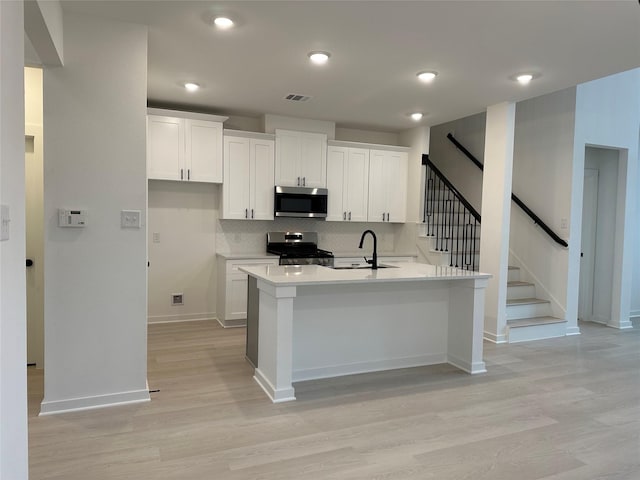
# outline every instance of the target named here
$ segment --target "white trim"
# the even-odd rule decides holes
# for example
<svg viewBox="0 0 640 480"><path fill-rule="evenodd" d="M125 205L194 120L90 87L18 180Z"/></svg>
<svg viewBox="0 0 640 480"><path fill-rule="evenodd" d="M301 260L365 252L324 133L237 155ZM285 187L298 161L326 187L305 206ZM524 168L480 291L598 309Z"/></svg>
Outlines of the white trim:
<svg viewBox="0 0 640 480"><path fill-rule="evenodd" d="M327 141L328 146L344 147L359 148L377 150L384 150L400 152L408 152L412 149L410 147L389 145L383 144L378 144L355 142L350 141L330 140Z"/></svg>
<svg viewBox="0 0 640 480"><path fill-rule="evenodd" d="M630 311L630 319L633 318L640 318L640 310L634 310Z"/></svg>
<svg viewBox="0 0 640 480"><path fill-rule="evenodd" d="M233 137L251 138L265 140L275 140L275 135L266 133L246 131L237 130L229 129L223 129L223 135Z"/></svg>
<svg viewBox="0 0 640 480"><path fill-rule="evenodd" d="M216 313L195 313L197 314L175 315L170 315L148 316L148 324L157 323L167 323L182 322L195 321L208 320L212 321L217 320Z"/></svg>
<svg viewBox="0 0 640 480"><path fill-rule="evenodd" d="M221 320L218 318L216 318L217 322L224 328L231 328L246 327L246 319L235 319Z"/></svg>
<svg viewBox="0 0 640 480"><path fill-rule="evenodd" d="M470 374L478 374L487 372L486 365L484 361L470 363L464 360L454 356L448 353L447 358L447 363L456 367Z"/></svg>
<svg viewBox="0 0 640 480"><path fill-rule="evenodd" d="M485 330L483 333L483 339L490 342L497 344L502 344L507 343L506 337L507 336L503 334L499 335L496 335L490 332Z"/></svg>
<svg viewBox="0 0 640 480"><path fill-rule="evenodd" d="M151 108L147 108L147 115L164 116L206 121L221 122L227 121L229 117L216 115L199 113L168 109Z"/></svg>
<svg viewBox="0 0 640 480"><path fill-rule="evenodd" d="M278 403L296 400L294 388L290 388L277 390L257 367L254 372L254 379L267 395L273 403Z"/></svg>
<svg viewBox="0 0 640 480"><path fill-rule="evenodd" d="M578 326L568 326L565 334L567 336L579 335L582 333L581 332Z"/></svg>
<svg viewBox="0 0 640 480"><path fill-rule="evenodd" d="M148 389L144 389L118 393L53 401L42 401L41 406L40 416L102 408L130 404L146 402L150 402L150 397Z"/></svg>
<svg viewBox="0 0 640 480"><path fill-rule="evenodd" d="M620 321L621 322L617 324L613 324L607 323L606 326L608 327L617 329L622 330L632 329L633 325L630 320L624 320Z"/></svg>
<svg viewBox="0 0 640 480"><path fill-rule="evenodd" d="M438 364L447 363L447 355L443 353L436 353L409 357L361 362L344 365L331 366L298 370L294 370L292 378L293 382L358 374L373 372Z"/></svg>

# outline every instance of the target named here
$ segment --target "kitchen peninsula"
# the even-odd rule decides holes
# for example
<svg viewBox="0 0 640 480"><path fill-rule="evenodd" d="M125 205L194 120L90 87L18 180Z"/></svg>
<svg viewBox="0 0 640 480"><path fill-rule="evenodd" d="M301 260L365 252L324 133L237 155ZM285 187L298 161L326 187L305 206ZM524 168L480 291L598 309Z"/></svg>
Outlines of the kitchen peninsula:
<svg viewBox="0 0 640 480"><path fill-rule="evenodd" d="M295 400L293 382L382 370L448 363L472 374L486 372L483 358L484 291L490 275L455 268L415 263L399 263L387 268L334 269L317 265L283 266L265 265L240 268L254 280L259 294L256 303L259 318L257 363L254 378L274 403Z"/></svg>

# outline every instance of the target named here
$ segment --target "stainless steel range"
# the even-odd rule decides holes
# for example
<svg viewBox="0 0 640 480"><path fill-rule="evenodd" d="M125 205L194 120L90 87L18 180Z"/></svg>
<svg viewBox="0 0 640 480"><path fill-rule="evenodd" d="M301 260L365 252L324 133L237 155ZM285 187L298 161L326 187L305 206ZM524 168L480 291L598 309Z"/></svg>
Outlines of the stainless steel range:
<svg viewBox="0 0 640 480"><path fill-rule="evenodd" d="M332 267L334 263L334 257L332 252L320 249L317 247L318 236L316 232L269 232L267 235L267 252L280 256L279 265L307 265L314 264Z"/></svg>

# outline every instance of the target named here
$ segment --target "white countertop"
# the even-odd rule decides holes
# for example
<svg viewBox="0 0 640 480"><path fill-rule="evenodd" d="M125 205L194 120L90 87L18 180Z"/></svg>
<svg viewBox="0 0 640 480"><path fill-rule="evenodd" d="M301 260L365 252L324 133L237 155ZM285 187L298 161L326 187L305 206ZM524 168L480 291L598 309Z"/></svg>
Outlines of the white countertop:
<svg viewBox="0 0 640 480"><path fill-rule="evenodd" d="M404 262L394 264L394 267L373 270L369 268L365 269L336 269L315 265L289 266L277 266L269 265L240 267L241 271L275 286L290 286L328 284L347 284L388 282L421 281L464 280L486 279L491 278L490 274L481 273L458 269L453 267Z"/></svg>
<svg viewBox="0 0 640 480"><path fill-rule="evenodd" d="M239 253L221 252L217 252L216 255L222 258L229 260L254 259L279 259L279 255L270 254L265 252L255 253Z"/></svg>

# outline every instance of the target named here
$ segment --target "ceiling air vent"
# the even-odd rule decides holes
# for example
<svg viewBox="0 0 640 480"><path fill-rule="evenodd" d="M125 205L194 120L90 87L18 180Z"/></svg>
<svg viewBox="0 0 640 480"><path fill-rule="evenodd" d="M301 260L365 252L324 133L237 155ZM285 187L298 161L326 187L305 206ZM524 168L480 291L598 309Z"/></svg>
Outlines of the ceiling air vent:
<svg viewBox="0 0 640 480"><path fill-rule="evenodd" d="M289 94L283 98L287 100L298 102L304 102L312 98L312 97L304 95L298 94Z"/></svg>

